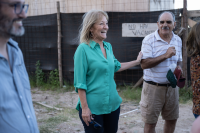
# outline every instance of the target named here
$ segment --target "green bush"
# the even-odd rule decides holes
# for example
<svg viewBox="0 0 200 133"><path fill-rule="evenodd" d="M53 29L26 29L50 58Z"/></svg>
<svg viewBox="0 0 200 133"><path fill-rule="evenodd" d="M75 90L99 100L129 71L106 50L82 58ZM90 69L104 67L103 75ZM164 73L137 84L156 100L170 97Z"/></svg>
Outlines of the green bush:
<svg viewBox="0 0 200 133"><path fill-rule="evenodd" d="M55 70L52 70L49 75L49 82L52 86L59 87L60 84L59 79L59 72L56 68Z"/></svg>
<svg viewBox="0 0 200 133"><path fill-rule="evenodd" d="M29 74L29 79L31 88L36 87L36 83L35 76L31 74Z"/></svg>
<svg viewBox="0 0 200 133"><path fill-rule="evenodd" d="M179 89L179 99L180 103L185 103L190 100L192 100L192 94L193 96L192 91L191 89L181 88L183 89Z"/></svg>
<svg viewBox="0 0 200 133"><path fill-rule="evenodd" d="M40 67L40 62L39 59L36 63L36 68L35 75L36 85L37 87L41 86L44 82L44 73Z"/></svg>
<svg viewBox="0 0 200 133"><path fill-rule="evenodd" d="M33 74L30 74L29 78L30 80L31 87L37 87L41 89L42 90L54 90L58 88L59 88L60 83L59 80L59 71L57 69L53 70L48 73L44 73L40 67L41 65L39 59L36 63L36 70L33 77Z"/></svg>

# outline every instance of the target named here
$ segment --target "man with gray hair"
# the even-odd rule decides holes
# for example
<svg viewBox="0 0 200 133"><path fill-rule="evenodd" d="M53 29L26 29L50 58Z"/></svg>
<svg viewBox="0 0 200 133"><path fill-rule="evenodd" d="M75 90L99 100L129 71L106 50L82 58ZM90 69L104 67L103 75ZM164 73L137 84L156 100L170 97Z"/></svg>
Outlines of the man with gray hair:
<svg viewBox="0 0 200 133"><path fill-rule="evenodd" d="M155 32L145 37L142 43L142 50L143 56L141 62L141 66L144 72L143 80L144 79L142 92L140 104L142 118L145 124L144 129L144 133L155 133L155 128L160 114L161 112L162 117L165 121L164 128L164 133L173 133L175 129L176 122L179 116L179 96L178 87L173 88L166 77L168 71L171 64L176 64L178 68L182 71L181 67L182 61L182 42L180 38L172 32L176 25L175 19L175 15L169 11L165 11L159 15L158 22L157 21L158 28Z"/></svg>
<svg viewBox="0 0 200 133"><path fill-rule="evenodd" d="M24 33L24 28L22 22L22 20L26 18L26 14L28 9L28 5L24 4L24 0L0 0L0 78L0 120L0 133L39 133L36 119L35 114L33 107L31 95L30 90L30 85L28 75L25 67L22 53L18 45L15 41L10 38L16 36L22 36Z"/></svg>

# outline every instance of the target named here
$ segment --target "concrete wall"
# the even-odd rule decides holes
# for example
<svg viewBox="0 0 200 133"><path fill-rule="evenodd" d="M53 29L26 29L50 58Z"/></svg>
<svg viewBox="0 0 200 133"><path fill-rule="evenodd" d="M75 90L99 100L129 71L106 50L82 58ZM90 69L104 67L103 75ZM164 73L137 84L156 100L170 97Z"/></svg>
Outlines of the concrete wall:
<svg viewBox="0 0 200 133"><path fill-rule="evenodd" d="M56 3L58 1L60 1L60 8L61 12L66 13L83 13L88 11L92 9L100 9L105 11L120 12L137 12L156 11L170 9L174 9L174 0L25 0L29 5L29 6L28 16L34 16L48 14L56 13L57 12Z"/></svg>
<svg viewBox="0 0 200 133"><path fill-rule="evenodd" d="M31 16L41 15L48 14L56 13L57 12L56 3L58 1L60 1L60 8L61 12L66 13L83 13L88 11L92 9L100 9L105 11L124 12L140 12L149 11L149 0L26 0L26 4L27 2L29 4L29 8L28 15Z"/></svg>
<svg viewBox="0 0 200 133"><path fill-rule="evenodd" d="M154 11L165 10L174 9L174 5L175 1L173 0L150 0L150 11Z"/></svg>

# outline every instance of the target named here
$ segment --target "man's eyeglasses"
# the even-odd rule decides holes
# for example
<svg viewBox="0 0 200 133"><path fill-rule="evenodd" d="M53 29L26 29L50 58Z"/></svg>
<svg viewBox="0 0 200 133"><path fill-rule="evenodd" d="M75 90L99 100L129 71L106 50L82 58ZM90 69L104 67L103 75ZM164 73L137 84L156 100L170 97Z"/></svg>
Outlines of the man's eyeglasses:
<svg viewBox="0 0 200 133"><path fill-rule="evenodd" d="M2 2L0 2L0 3L4 4L8 4L9 6L14 7L14 10L17 15L21 14L23 10L26 14L27 13L29 5L28 4L16 3Z"/></svg>
<svg viewBox="0 0 200 133"><path fill-rule="evenodd" d="M100 129L102 126L100 124L93 120L91 120L90 124L94 124L93 125L95 129Z"/></svg>
<svg viewBox="0 0 200 133"><path fill-rule="evenodd" d="M164 24L166 22L168 24L172 24L172 21L160 21L159 20L160 24Z"/></svg>

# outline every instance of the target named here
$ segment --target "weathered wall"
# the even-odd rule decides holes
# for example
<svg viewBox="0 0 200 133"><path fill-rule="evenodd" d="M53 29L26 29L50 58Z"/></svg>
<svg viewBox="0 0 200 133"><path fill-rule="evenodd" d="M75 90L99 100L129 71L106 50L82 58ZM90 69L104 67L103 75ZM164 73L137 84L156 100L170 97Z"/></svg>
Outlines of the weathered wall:
<svg viewBox="0 0 200 133"><path fill-rule="evenodd" d="M174 6L175 0L150 0L150 11L166 10L172 9L174 9Z"/></svg>
<svg viewBox="0 0 200 133"><path fill-rule="evenodd" d="M154 11L165 10L174 9L174 0L26 0L26 2L30 5L28 14L29 16L33 16L49 14L55 13L57 12L56 3L58 1L60 1L60 9L62 13L83 13L88 11L92 9L100 9L105 11L116 12L139 12Z"/></svg>
<svg viewBox="0 0 200 133"><path fill-rule="evenodd" d="M60 1L60 9L62 13L83 13L88 11L92 9L100 9L105 11L118 12L142 12L149 11L149 0L26 0L26 4L27 3L30 5L28 13L29 16L33 16L40 15L56 13L57 12L56 3L58 1Z"/></svg>

